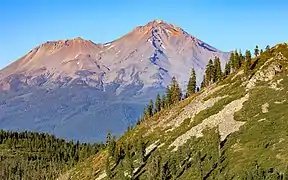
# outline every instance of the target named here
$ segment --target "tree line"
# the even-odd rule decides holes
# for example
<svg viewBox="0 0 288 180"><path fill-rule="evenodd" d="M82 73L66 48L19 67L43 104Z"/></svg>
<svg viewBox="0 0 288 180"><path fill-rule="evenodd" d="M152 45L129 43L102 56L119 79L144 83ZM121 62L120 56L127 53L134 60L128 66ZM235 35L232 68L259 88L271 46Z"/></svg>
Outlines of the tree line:
<svg viewBox="0 0 288 180"><path fill-rule="evenodd" d="M27 132L13 132L0 130L0 179L6 180L15 179L56 179L60 173L74 166L78 162L96 153L106 146L101 143L90 144L70 141L68 142L62 139L57 139L54 135L50 135L45 133Z"/></svg>
<svg viewBox="0 0 288 180"><path fill-rule="evenodd" d="M210 85L221 81L228 77L228 75L239 70L241 67L247 75L251 72L252 60L252 55L250 50L246 50L244 56L241 51L234 50L236 51L231 52L229 60L225 65L224 69L221 68L221 61L219 57L215 56L213 60L210 58L206 66L204 74L203 79L200 86L201 87L197 86L197 78L196 73L193 67L191 71L186 89L186 93L183 94L176 77L172 77L171 83L167 86L165 94L161 96L159 93L156 97L155 102L151 99L144 109L143 113L137 122L139 124L146 119L148 119L157 113L161 111L170 107L176 103L194 94L200 90L200 89ZM264 51L256 45L254 52L254 56L256 57L264 53ZM268 44L265 49L265 53L270 51L270 47Z"/></svg>

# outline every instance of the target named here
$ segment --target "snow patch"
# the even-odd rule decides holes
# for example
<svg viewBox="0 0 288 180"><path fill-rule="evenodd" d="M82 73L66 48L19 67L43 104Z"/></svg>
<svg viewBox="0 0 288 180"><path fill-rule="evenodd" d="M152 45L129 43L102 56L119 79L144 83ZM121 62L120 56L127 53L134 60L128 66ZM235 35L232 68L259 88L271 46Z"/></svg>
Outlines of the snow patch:
<svg viewBox="0 0 288 180"><path fill-rule="evenodd" d="M106 47L112 45L110 44L112 43L107 43L102 46Z"/></svg>

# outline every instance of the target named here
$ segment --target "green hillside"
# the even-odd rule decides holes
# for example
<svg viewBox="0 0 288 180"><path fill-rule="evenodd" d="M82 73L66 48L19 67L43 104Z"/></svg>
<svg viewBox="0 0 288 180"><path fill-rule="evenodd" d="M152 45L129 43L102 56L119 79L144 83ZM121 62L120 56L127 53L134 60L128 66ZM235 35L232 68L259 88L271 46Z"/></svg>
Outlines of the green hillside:
<svg viewBox="0 0 288 180"><path fill-rule="evenodd" d="M30 180L35 179L39 180L46 179L56 179L62 171L63 172L72 167L78 162L98 152L103 146L102 144L82 144L78 142L67 142L62 139L58 139L53 136L43 133L21 132L22 133L14 132L8 132L0 130L0 179L3 180Z"/></svg>
<svg viewBox="0 0 288 180"><path fill-rule="evenodd" d="M268 49L249 61L249 52L244 58L235 52L235 57L231 59L229 66L233 69L231 73L225 69L225 76L214 83L206 77L203 83L206 87L179 102L165 106L161 110L147 116L147 113L135 127L130 129L115 142L109 135L107 141L107 148L92 156L61 175L58 179L97 179L137 179L141 180L152 179L177 179L181 180L204 179L288 179L287 169L288 161L288 101L288 45L284 43ZM236 55L240 60L236 61Z"/></svg>

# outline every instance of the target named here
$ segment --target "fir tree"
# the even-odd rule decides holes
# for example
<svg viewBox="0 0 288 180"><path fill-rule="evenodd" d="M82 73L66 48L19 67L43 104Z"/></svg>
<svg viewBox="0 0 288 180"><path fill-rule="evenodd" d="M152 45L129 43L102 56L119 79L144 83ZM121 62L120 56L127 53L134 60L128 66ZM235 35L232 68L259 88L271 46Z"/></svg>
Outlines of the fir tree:
<svg viewBox="0 0 288 180"><path fill-rule="evenodd" d="M193 67L191 73L188 83L187 88L187 97L190 96L195 93L196 87L196 75L195 70Z"/></svg>
<svg viewBox="0 0 288 180"><path fill-rule="evenodd" d="M270 51L270 46L268 44L265 49L266 52Z"/></svg>
<svg viewBox="0 0 288 180"><path fill-rule="evenodd" d="M234 72L238 70L241 66L241 58L237 50L235 50L234 55L234 60L233 65L234 69L233 70Z"/></svg>
<svg viewBox="0 0 288 180"><path fill-rule="evenodd" d="M165 101L166 99L165 103L168 108L171 104L172 106L172 90L170 86L167 86L166 91L166 97Z"/></svg>
<svg viewBox="0 0 288 180"><path fill-rule="evenodd" d="M176 180L177 178L177 174L178 176L177 172L179 167L177 165L178 161L177 163L177 158L175 156L171 156L173 157L169 158L168 164L169 168L172 178L172 180Z"/></svg>
<svg viewBox="0 0 288 180"><path fill-rule="evenodd" d="M259 49L257 44L254 50L254 54L256 58L259 54Z"/></svg>
<svg viewBox="0 0 288 180"><path fill-rule="evenodd" d="M125 158L125 169L126 169L128 174L127 174L126 178L131 180L134 179L133 170L134 170L132 157L131 154L129 146L129 144L126 145Z"/></svg>
<svg viewBox="0 0 288 180"><path fill-rule="evenodd" d="M172 104L176 104L175 103L180 101L182 96L182 93L178 83L175 77L172 78L171 87L171 98Z"/></svg>
<svg viewBox="0 0 288 180"><path fill-rule="evenodd" d="M213 82L217 82L221 80L222 78L222 73L220 59L217 57L215 57L214 62L214 69Z"/></svg>
<svg viewBox="0 0 288 180"><path fill-rule="evenodd" d="M163 94L161 100L161 109L164 109L166 106L166 98L165 94Z"/></svg>
<svg viewBox="0 0 288 180"><path fill-rule="evenodd" d="M106 161L105 168L106 174L108 179L112 179L112 173L110 167L110 161L109 156L108 154Z"/></svg>
<svg viewBox="0 0 288 180"><path fill-rule="evenodd" d="M229 60L225 65L225 69L224 76L227 77L231 72L231 68L230 64L231 64Z"/></svg>
<svg viewBox="0 0 288 180"><path fill-rule="evenodd" d="M201 83L201 88L207 87L206 86L206 77L207 76L203 75L203 79Z"/></svg>
<svg viewBox="0 0 288 180"><path fill-rule="evenodd" d="M232 67L233 73L235 70L235 66L234 68L235 63L234 65L235 57L234 53L233 51L230 55L229 62L231 69Z"/></svg>
<svg viewBox="0 0 288 180"><path fill-rule="evenodd" d="M213 61L210 59L206 67L205 75L206 79L205 80L205 86L209 86L212 82L213 84L213 78L215 69L214 66Z"/></svg>
<svg viewBox="0 0 288 180"><path fill-rule="evenodd" d="M137 147L138 145L137 149L139 158L139 160L141 164L144 163L145 159L145 152L146 154L145 147L145 143L143 141L143 137L140 137L140 139L138 141Z"/></svg>
<svg viewBox="0 0 288 180"><path fill-rule="evenodd" d="M159 94L158 93L156 98L155 105L155 111L156 113L161 111L162 103L161 98Z"/></svg>
<svg viewBox="0 0 288 180"><path fill-rule="evenodd" d="M248 74L250 70L251 64L251 52L248 50L246 50L245 56L246 60L245 69L244 70L246 74Z"/></svg>

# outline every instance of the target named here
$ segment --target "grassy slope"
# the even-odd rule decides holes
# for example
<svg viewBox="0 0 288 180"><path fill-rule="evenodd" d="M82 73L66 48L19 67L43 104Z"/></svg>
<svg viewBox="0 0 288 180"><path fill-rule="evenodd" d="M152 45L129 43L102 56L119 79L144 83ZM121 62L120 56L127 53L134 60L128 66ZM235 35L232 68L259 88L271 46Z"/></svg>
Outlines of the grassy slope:
<svg viewBox="0 0 288 180"><path fill-rule="evenodd" d="M210 129L206 129L203 137L199 138L193 137L176 152L172 152L169 146L177 137L184 133L192 127L200 123L206 118L219 112L227 104L245 95L245 88L240 85L249 77L243 74L237 76L232 80L236 73L231 74L230 76L219 84L229 84L226 87L203 99L203 100L224 95L229 95L228 97L221 100L211 107L197 114L192 124L188 118L177 128L173 131L167 132L160 127L147 134L149 130L163 119L170 117L170 119L177 117L184 107L196 97L191 97L181 102L170 110L166 110L161 112L125 134L119 139L118 144L128 141L132 144L136 144L141 135L148 134L145 137L146 147L158 140L158 144L165 143L162 147L153 152L146 161L146 165L135 175L139 179L147 179L151 160L160 154L163 163L168 161L174 157L181 166L177 166L177 179L237 179L254 170L256 165L266 169L272 168L278 172L284 172L288 163L288 153L286 150L288 147L288 136L287 132L288 126L288 102L282 100L288 100L288 78L287 74L288 68L287 62L280 62L283 67L283 71L275 76L272 82L283 79L280 85L283 89L278 91L270 88L268 82L262 83L258 83L256 87L250 91L249 100L245 102L242 109L234 114L235 120L246 122L238 132L232 133L222 144L219 152L219 136L215 132L216 128ZM94 179L99 176L104 169L105 165L105 158L99 158L105 156L106 152L101 152L92 159L80 163L73 169L69 173L71 179ZM272 53L265 53L254 60L253 69L250 75L251 77L272 55ZM288 49L287 45L278 45L272 52L281 52L284 56L288 58ZM267 102L269 105L267 113L263 113L261 106ZM114 171L116 180L121 171L119 164ZM138 167L137 162L133 166ZM136 160L136 156L132 157Z"/></svg>

